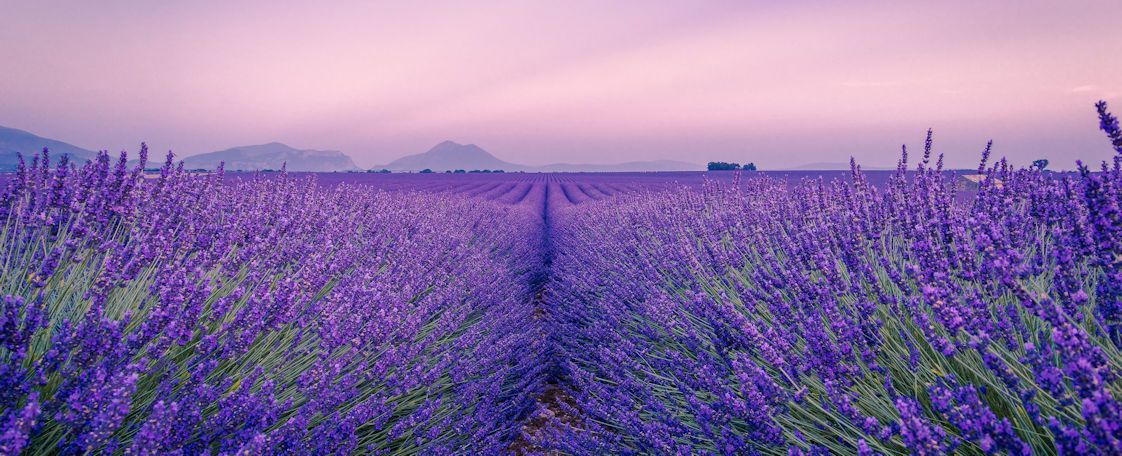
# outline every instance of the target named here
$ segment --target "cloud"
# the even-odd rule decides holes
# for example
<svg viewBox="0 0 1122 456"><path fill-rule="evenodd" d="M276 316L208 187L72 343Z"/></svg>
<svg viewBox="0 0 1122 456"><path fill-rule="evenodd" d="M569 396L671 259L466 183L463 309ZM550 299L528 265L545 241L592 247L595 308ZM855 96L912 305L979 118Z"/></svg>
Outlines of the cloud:
<svg viewBox="0 0 1122 456"><path fill-rule="evenodd" d="M1091 84L1089 85L1083 85L1072 87L1065 90L1069 93L1084 93L1096 91L1101 89L1096 85Z"/></svg>

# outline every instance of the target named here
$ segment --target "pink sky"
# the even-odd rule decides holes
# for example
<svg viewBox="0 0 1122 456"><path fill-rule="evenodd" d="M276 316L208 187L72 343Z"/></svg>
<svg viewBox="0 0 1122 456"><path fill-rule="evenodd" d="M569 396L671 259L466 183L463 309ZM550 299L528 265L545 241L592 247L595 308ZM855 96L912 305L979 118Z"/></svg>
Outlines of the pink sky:
<svg viewBox="0 0 1122 456"><path fill-rule="evenodd" d="M213 6L151 4L147 2L3 2L0 26L0 123L92 149L133 150L142 139L155 148L185 155L279 140L295 147L344 150L366 167L422 151L445 139L476 143L505 160L531 164L659 159L752 161L768 169L814 162L844 162L851 155L870 166L891 166L902 142L919 148L927 127L936 128L936 148L955 166L973 167L987 139L995 139L995 152L1021 164L1045 156L1057 167L1070 168L1075 159L1102 161L1113 154L1095 120L1092 102L1106 98L1122 115L1122 1L1074 2L812 2L781 6L776 2L533 2L332 2L214 2Z"/></svg>

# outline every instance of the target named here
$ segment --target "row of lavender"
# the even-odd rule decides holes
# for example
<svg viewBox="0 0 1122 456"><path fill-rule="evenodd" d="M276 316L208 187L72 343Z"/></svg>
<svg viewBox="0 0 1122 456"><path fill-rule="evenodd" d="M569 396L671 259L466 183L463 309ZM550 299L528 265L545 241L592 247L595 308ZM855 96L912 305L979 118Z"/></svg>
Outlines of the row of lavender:
<svg viewBox="0 0 1122 456"><path fill-rule="evenodd" d="M529 211L454 195L380 192L348 185L316 186L308 178L277 177L223 181L222 173L192 177L167 161L159 176L144 176L141 164L129 170L123 155L114 165L106 154L78 168L64 161L51 168L45 153L8 181L0 203L0 296L0 454L126 452L131 454L196 453L258 454L498 452L517 437L519 421L542 388L545 348L526 298L540 270L542 219Z"/></svg>
<svg viewBox="0 0 1122 456"><path fill-rule="evenodd" d="M988 177L968 202L958 202L952 185L931 160L930 142L917 171L905 173L906 152L897 176L885 186L870 185L856 167L850 181L809 180L791 187L773 179L754 179L735 185L710 185L705 190L633 195L567 209L555 219L549 320L573 397L565 413L584 417L579 423L563 423L538 437L574 454L695 454L699 453L800 454L971 454L1122 454L1122 157L1099 171L1059 178L1033 170L1013 170L1003 162L978 171ZM1102 106L1103 126L1122 155L1122 134Z"/></svg>

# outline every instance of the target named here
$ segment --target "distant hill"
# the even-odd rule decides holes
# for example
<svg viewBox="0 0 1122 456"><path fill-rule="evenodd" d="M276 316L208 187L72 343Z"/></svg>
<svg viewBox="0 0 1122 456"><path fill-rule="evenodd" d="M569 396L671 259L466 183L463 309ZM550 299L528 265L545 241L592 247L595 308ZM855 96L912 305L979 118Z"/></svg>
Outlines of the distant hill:
<svg viewBox="0 0 1122 456"><path fill-rule="evenodd" d="M382 167L375 167L388 169L392 171L417 171L425 169L431 169L435 171L462 169L466 170L499 169L506 171L513 171L526 170L526 166L506 162L495 157L488 152L473 144L461 144L451 141L445 141L440 143L423 153L406 156L393 161Z"/></svg>
<svg viewBox="0 0 1122 456"><path fill-rule="evenodd" d="M476 145L444 141L423 153L405 156L386 165L371 168L396 171L419 171L427 168L439 172L447 170L493 170L537 172L604 172L699 171L705 169L702 165L672 160L636 161L614 164L583 164L557 163L540 166L530 166L503 161ZM340 151L326 150L297 149L278 142L265 144L235 147L220 151L191 155L181 159L188 169L213 169L224 161L226 170L235 171L278 170L284 165L288 171L318 172L355 171L361 170L349 156ZM78 164L95 157L97 153L61 141L40 137L22 130L0 127L0 171L12 171L17 163L17 153L23 153L26 160L46 147L51 151L52 162L65 154Z"/></svg>
<svg viewBox="0 0 1122 456"><path fill-rule="evenodd" d="M45 138L36 135L22 130L0 126L0 171L10 171L15 169L18 163L18 153L22 153L26 161L30 162L32 156L41 152L44 147L48 148L52 163L56 163L62 155L68 155L71 161L80 164L95 157L97 153L61 141Z"/></svg>
<svg viewBox="0 0 1122 456"><path fill-rule="evenodd" d="M330 150L301 150L276 142L266 144L236 147L220 151L188 156L182 159L186 168L193 169L197 168L214 169L222 162L226 163L224 169L231 171L279 170L283 165L289 171L321 172L344 171L355 171L359 169L350 157L342 152Z"/></svg>
<svg viewBox="0 0 1122 456"><path fill-rule="evenodd" d="M451 141L444 141L423 153L405 156L383 166L376 166L371 169L388 169L392 171L419 171L427 168L437 172L460 169L467 170L493 170L539 172L613 172L636 171L686 171L703 169L701 165L669 160L628 162L617 164L577 164L559 163L540 166L532 166L513 163L502 160L474 144L461 144Z"/></svg>

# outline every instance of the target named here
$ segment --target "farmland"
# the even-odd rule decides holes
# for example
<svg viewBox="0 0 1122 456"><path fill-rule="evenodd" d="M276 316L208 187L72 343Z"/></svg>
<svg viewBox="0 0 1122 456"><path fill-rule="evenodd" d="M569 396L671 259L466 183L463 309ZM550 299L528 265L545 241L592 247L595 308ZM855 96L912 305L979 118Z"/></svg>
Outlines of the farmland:
<svg viewBox="0 0 1122 456"><path fill-rule="evenodd" d="M0 456L1122 456L1122 125L1108 107L1122 102L1122 0L889 2L885 1L95 1L0 1Z"/></svg>
<svg viewBox="0 0 1122 456"><path fill-rule="evenodd" d="M83 165L53 162L46 151L5 179L2 206L0 392L0 453L232 454L491 454L544 452L578 454L1056 454L1122 452L1122 303L1122 172L1117 161L1094 172L1050 173L983 161L977 171L946 172L930 149L894 171L707 173L506 174L188 173L169 156L158 174L145 174L147 150L136 165L103 153Z"/></svg>

